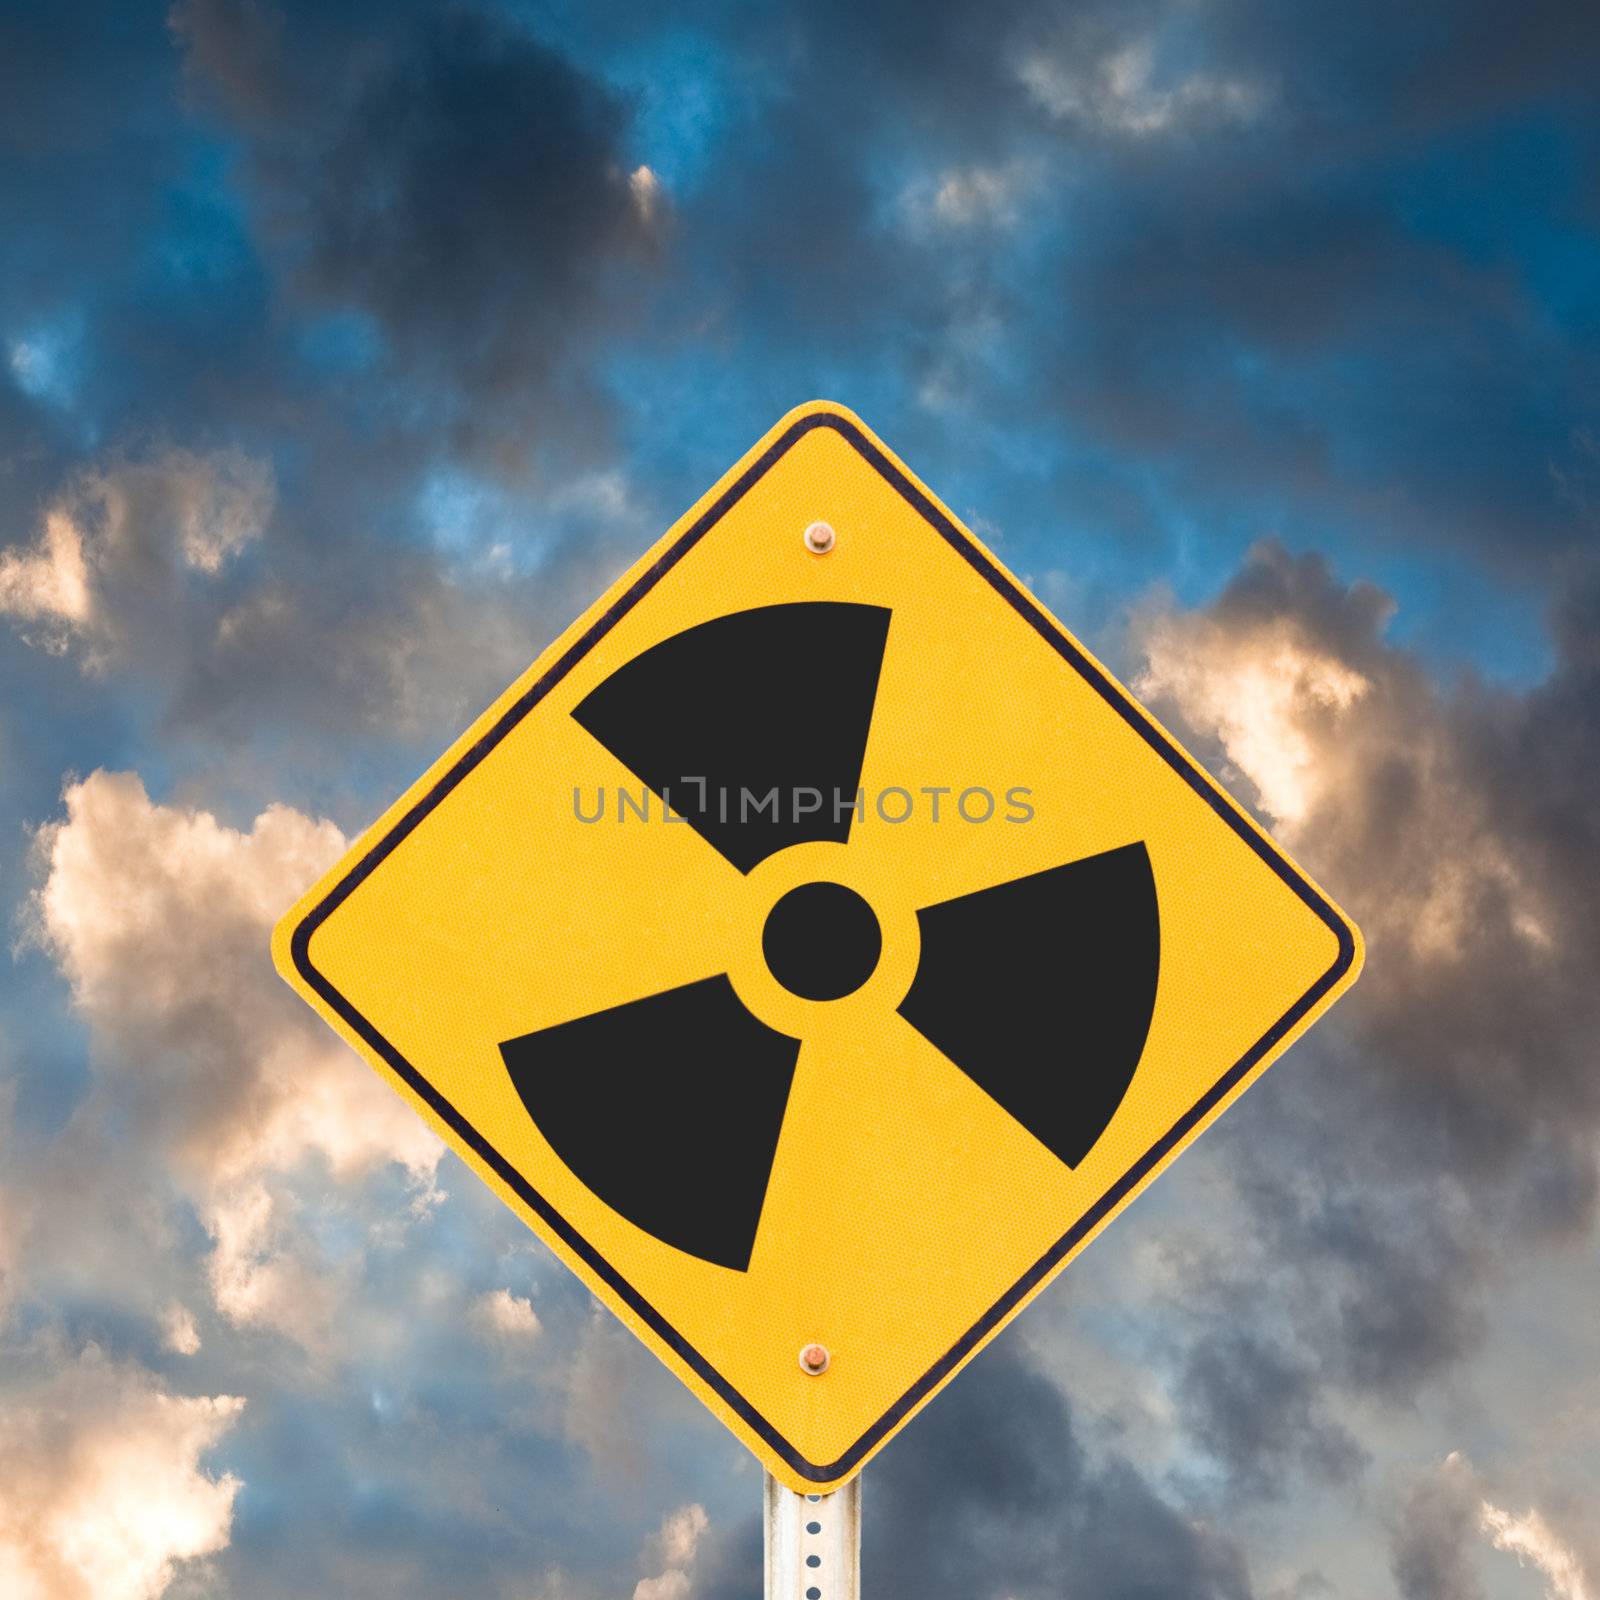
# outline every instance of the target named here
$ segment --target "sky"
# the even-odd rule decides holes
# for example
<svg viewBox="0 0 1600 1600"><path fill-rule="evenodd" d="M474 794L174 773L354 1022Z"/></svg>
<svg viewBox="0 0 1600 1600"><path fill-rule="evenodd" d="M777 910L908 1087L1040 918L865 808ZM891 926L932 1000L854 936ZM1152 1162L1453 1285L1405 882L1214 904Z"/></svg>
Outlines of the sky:
<svg viewBox="0 0 1600 1600"><path fill-rule="evenodd" d="M870 1466L865 1487L867 1592L887 1600L1595 1600L1600 1594L1600 1062L1600 556L1600 10L1567 0L1302 3L1200 0L639 5L20 1L0 13L0 1118L0 1593L18 1599L734 1600L760 1585L759 1467L274 977L266 937L281 912L514 675L790 406L821 396L852 406L1225 781L1364 928L1369 962L1358 988Z"/></svg>

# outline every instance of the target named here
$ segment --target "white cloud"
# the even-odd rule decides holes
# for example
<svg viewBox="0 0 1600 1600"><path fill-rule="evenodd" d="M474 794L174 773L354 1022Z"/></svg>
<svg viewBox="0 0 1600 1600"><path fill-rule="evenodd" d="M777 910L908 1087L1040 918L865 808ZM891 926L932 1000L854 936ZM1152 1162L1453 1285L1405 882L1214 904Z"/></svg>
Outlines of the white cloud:
<svg viewBox="0 0 1600 1600"><path fill-rule="evenodd" d="M0 1419L0 1589L11 1600L156 1600L170 1585L181 1563L216 1553L228 1545L238 1478L203 1472L199 1460L227 1431L245 1403L236 1397L181 1397L164 1391L150 1373L116 1365L91 1346L80 1355L49 1360L43 1374L18 1387L15 1369L8 1372Z"/></svg>
<svg viewBox="0 0 1600 1600"><path fill-rule="evenodd" d="M1410 823L1417 836L1400 863L1386 863L1384 892L1372 895L1366 932L1395 939L1427 961L1453 959L1479 935L1486 905L1498 904L1514 937L1533 954L1550 951L1549 915L1489 811L1481 783L1469 769L1471 751L1458 745L1436 692L1407 656L1377 646L1374 636L1393 608L1384 596L1360 584L1351 590L1346 618L1314 616L1327 597L1315 589L1326 581L1272 542L1254 548L1235 596L1202 613L1154 607L1134 625L1146 662L1133 687L1163 715L1174 715L1191 734L1221 745L1224 780L1253 787L1260 808L1285 842L1314 838L1330 860L1344 834L1356 841L1371 821L1372 796L1406 775ZM1307 614L1255 608L1254 586L1306 591ZM1344 881L1360 883L1362 863L1342 862Z"/></svg>
<svg viewBox="0 0 1600 1600"><path fill-rule="evenodd" d="M1000 165L971 165L946 168L935 176L909 185L901 200L907 220L920 231L935 228L971 229L981 227L1005 228L1017 223L1023 202L1039 180L1035 168L1019 162Z"/></svg>
<svg viewBox="0 0 1600 1600"><path fill-rule="evenodd" d="M709 1518L702 1504L692 1503L678 1508L666 1517L652 1542L652 1561L661 1565L662 1571L637 1582L632 1600L687 1600L693 1590L691 1572L700 1543L709 1527Z"/></svg>
<svg viewBox="0 0 1600 1600"><path fill-rule="evenodd" d="M1189 723L1215 734L1233 764L1255 787L1263 809L1280 824L1300 823L1320 799L1330 775L1319 748L1325 738L1334 737L1344 714L1372 687L1361 674L1303 639L1288 619L1242 636L1190 614L1153 621L1143 638L1147 662L1134 687L1139 694L1176 703Z"/></svg>
<svg viewBox="0 0 1600 1600"><path fill-rule="evenodd" d="M268 1327L293 1339L309 1352L324 1353L330 1345L337 1317L337 1284L313 1252L303 1229L296 1226L298 1207L263 1180L241 1179L219 1185L201 1202L201 1214L214 1246L208 1262L208 1280L217 1309L234 1325Z"/></svg>
<svg viewBox="0 0 1600 1600"><path fill-rule="evenodd" d="M709 1517L702 1505L695 1503L678 1508L664 1519L659 1535L661 1554L666 1563L673 1566L686 1566L695 1560L700 1542L709 1526Z"/></svg>
<svg viewBox="0 0 1600 1600"><path fill-rule="evenodd" d="M201 1343L194 1316L188 1308L177 1302L172 1302L165 1310L162 1317L163 1343L168 1350L181 1355L193 1355L199 1351Z"/></svg>
<svg viewBox="0 0 1600 1600"><path fill-rule="evenodd" d="M56 958L93 1033L99 1099L130 1123L136 1144L170 1171L198 1209L216 1244L208 1266L217 1308L232 1321L272 1326L310 1345L334 1317L333 1288L295 1214L293 1194L276 1178L314 1156L336 1180L354 1179L390 1161L402 1164L420 1191L429 1192L442 1149L435 1135L282 986L269 962L268 933L282 911L345 847L338 828L280 805L267 808L246 833L227 827L206 811L151 802L137 774L97 772L65 791L66 819L41 828L36 846L45 879L33 899L34 935Z"/></svg>
<svg viewBox="0 0 1600 1600"><path fill-rule="evenodd" d="M507 1344L522 1344L535 1340L541 1331L541 1324L529 1298L519 1297L506 1288L500 1288L481 1295L472 1305L471 1314L481 1330Z"/></svg>
<svg viewBox="0 0 1600 1600"><path fill-rule="evenodd" d="M27 550L9 549L0 554L0 612L25 621L42 620L72 628L87 623L91 608L89 577L80 528L66 512L58 509L48 512L37 542ZM65 637L58 633L51 640L58 649Z"/></svg>
<svg viewBox="0 0 1600 1600"><path fill-rule="evenodd" d="M301 758L351 727L438 736L472 716L611 578L632 540L653 538L657 513L633 496L621 475L590 469L553 484L443 470L423 477L418 495L394 515L417 516L434 531L434 551L374 543L365 560L307 561L322 546L326 508L309 501L279 511L270 465L238 451L165 450L143 458L108 457L65 482L33 525L0 525L0 615L26 642L54 654L68 653L91 677L109 674L165 710L168 729L193 749L210 741L262 755L290 727ZM358 530L358 543L377 538L368 519ZM383 571L383 583L371 584L372 561Z"/></svg>
<svg viewBox="0 0 1600 1600"><path fill-rule="evenodd" d="M1114 134L1142 138L1195 126L1245 122L1255 117L1266 99L1261 87L1244 80L1195 71L1163 79L1156 38L1145 37L1086 52L1076 40L1061 48L1033 52L1022 59L1017 72L1027 92L1051 116Z"/></svg>
<svg viewBox="0 0 1600 1600"><path fill-rule="evenodd" d="M1481 1503L1479 1525L1495 1548L1514 1555L1520 1564L1528 1561L1543 1575L1549 1600L1591 1600L1592 1591L1581 1563L1572 1549L1559 1538L1535 1508L1517 1516L1485 1500Z"/></svg>
<svg viewBox="0 0 1600 1600"><path fill-rule="evenodd" d="M145 460L116 459L82 472L47 509L33 544L0 552L0 612L23 622L42 621L52 626L41 642L56 651L75 641L85 643L87 664L101 667L130 631L142 624L171 627L171 602L186 571L215 576L229 559L263 534L274 509L275 493L270 467L234 448L202 454L174 447Z"/></svg>
<svg viewBox="0 0 1600 1600"><path fill-rule="evenodd" d="M670 1569L656 1576L642 1579L635 1586L633 1600L687 1600L692 1592L692 1581L686 1572L676 1569Z"/></svg>
<svg viewBox="0 0 1600 1600"><path fill-rule="evenodd" d="M263 533L273 510L275 496L272 477L266 465L233 450L200 457L189 452L173 451L161 463L172 505L179 547L185 564L209 575Z"/></svg>

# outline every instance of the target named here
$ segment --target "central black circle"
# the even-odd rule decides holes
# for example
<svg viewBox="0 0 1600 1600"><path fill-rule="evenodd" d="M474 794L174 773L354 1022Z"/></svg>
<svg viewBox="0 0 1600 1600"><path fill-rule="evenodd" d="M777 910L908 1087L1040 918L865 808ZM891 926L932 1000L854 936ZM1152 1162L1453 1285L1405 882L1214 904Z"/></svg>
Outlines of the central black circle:
<svg viewBox="0 0 1600 1600"><path fill-rule="evenodd" d="M883 945L878 921L867 901L850 889L831 882L815 882L795 887L778 900L768 915L763 932L763 953L773 975L788 991L810 1000L835 1000L856 991L875 971Z"/></svg>

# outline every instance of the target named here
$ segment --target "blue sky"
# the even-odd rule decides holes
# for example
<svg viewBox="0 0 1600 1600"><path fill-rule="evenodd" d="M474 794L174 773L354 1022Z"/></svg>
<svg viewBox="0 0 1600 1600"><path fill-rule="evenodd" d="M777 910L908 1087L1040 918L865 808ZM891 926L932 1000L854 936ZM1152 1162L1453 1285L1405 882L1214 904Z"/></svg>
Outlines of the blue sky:
<svg viewBox="0 0 1600 1600"><path fill-rule="evenodd" d="M753 1593L759 1477L750 1461L459 1167L411 1129L271 976L264 934L277 913L511 677L787 408L819 395L851 405L1217 768L1368 930L1370 971L1350 1000L872 1468L868 1580L884 1596L1592 1597L1600 1586L1595 1217L1600 570L1600 20L1571 3L1270 6L1238 0L675 6L179 3L8 7L0 32L0 876L11 957L0 970L0 1450L0 1591L53 1600L302 1594L683 1599Z"/></svg>

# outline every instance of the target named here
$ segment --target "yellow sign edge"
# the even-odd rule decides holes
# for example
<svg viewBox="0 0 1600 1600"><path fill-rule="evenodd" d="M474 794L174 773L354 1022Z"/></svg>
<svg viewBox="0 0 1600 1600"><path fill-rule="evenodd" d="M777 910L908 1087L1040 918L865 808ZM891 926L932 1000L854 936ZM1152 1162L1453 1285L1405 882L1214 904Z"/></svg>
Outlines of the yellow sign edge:
<svg viewBox="0 0 1600 1600"><path fill-rule="evenodd" d="M272 934L273 963L286 982L421 1114L447 1144L779 1479L798 1492L828 1491L851 1478L897 1432L1357 979L1364 961L1364 943L1354 923L1187 751L853 412L833 402L815 401L790 411L530 665L283 916ZM1053 646L1282 878L1335 934L1339 951L1331 967L970 1330L834 1463L813 1463L803 1457L495 1153L490 1145L321 978L308 958L314 928L387 851L382 848L399 826L426 813L441 784L490 748L502 723L525 714L743 493L799 438L819 425L835 429Z"/></svg>

